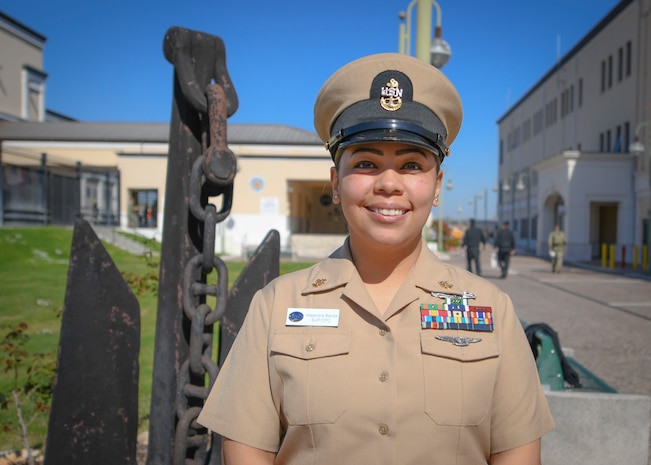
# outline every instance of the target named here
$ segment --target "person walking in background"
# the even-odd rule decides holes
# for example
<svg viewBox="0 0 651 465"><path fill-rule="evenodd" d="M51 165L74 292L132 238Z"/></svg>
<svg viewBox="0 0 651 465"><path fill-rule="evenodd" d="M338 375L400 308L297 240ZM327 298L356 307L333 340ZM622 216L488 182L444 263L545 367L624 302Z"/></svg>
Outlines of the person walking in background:
<svg viewBox="0 0 651 465"><path fill-rule="evenodd" d="M474 260L475 263L475 274L481 277L480 254L480 243L483 250L486 241L482 230L476 226L475 219L470 219L470 226L466 231L463 240L462 246L466 248L467 262L467 270L472 272L472 267L471 265Z"/></svg>
<svg viewBox="0 0 651 465"><path fill-rule="evenodd" d="M549 234L548 243L549 250L552 260L552 273L561 273L563 260L564 251L566 247L567 241L565 234L561 230L559 225L556 225L553 231Z"/></svg>
<svg viewBox="0 0 651 465"><path fill-rule="evenodd" d="M499 264L501 271L501 278L507 278L510 260L510 256L515 253L515 242L513 234L509 228L509 224L506 220L502 225L502 228L497 231L494 246L497 251L498 264Z"/></svg>

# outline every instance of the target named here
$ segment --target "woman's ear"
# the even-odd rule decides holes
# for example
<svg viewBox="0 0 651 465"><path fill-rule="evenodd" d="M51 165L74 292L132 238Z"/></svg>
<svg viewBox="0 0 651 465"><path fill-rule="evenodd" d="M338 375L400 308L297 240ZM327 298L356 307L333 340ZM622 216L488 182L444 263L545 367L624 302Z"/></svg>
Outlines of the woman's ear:
<svg viewBox="0 0 651 465"><path fill-rule="evenodd" d="M341 200L339 192L339 179L337 171L335 167L331 167L330 172L330 176L332 192L332 200L333 204L340 204Z"/></svg>
<svg viewBox="0 0 651 465"><path fill-rule="evenodd" d="M443 173L439 166L437 177L435 192L434 197L433 204L434 208L439 206L439 198L441 187L442 187Z"/></svg>

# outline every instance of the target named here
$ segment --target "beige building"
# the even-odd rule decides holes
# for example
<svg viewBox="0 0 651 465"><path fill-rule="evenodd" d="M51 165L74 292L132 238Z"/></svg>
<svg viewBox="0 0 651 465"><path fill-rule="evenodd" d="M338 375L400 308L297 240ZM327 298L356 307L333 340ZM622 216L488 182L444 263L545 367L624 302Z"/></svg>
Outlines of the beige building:
<svg viewBox="0 0 651 465"><path fill-rule="evenodd" d="M46 39L45 37L0 12L0 41L2 45L2 68L0 68L0 81L4 90L0 94L0 116L4 119L18 119L33 121L45 121L45 83L47 76L43 71L43 49Z"/></svg>
<svg viewBox="0 0 651 465"><path fill-rule="evenodd" d="M0 79L7 92L0 95L0 155L1 159L0 224L72 224L79 215L96 224L119 227L159 239L162 235L169 129L167 123L88 123L75 121L45 109L45 94L47 75L43 70L43 48L46 38L0 12L0 42L3 52L0 65ZM216 252L234 255L245 255L258 245L270 229L279 230L283 252L297 256L324 256L342 243L345 226L339 208L332 204L329 180L330 157L315 133L283 125L228 124L228 143L238 160L231 214L223 224L217 225Z"/></svg>
<svg viewBox="0 0 651 465"><path fill-rule="evenodd" d="M13 198L5 198L4 221L69 224L69 217L54 217L57 207L51 204L57 194L40 184L40 171L45 170L71 180L69 189L78 189L79 197L69 197L70 208L78 208L82 215L91 222L120 226L146 236L160 238L162 233L169 130L169 124L53 122L0 122L0 136L4 177L3 189L24 201L22 205L14 205ZM217 231L217 252L238 255L248 252L258 244L271 228L280 231L283 250L294 255L313 255L314 251L300 251L307 239L303 235L318 235L318 243L325 243L325 254L341 241L340 234L344 232L343 220L338 208L331 204L329 177L330 157L314 133L281 125L253 125L237 124L228 126L229 147L237 156L238 170L235 180L233 206L229 218ZM49 211L29 209L29 198L40 199L43 188L48 189ZM291 243L294 235L303 239L299 242ZM20 196L21 189L29 191ZM72 220L78 212L73 209Z"/></svg>
<svg viewBox="0 0 651 465"><path fill-rule="evenodd" d="M651 0L623 0L499 119L499 194L498 213L501 221L509 221L521 247L542 255L547 255L547 236L557 222L568 236L567 259L585 261L601 257L602 244L615 245L618 264L623 249L628 263L641 261L642 245L649 244L651 204Z"/></svg>

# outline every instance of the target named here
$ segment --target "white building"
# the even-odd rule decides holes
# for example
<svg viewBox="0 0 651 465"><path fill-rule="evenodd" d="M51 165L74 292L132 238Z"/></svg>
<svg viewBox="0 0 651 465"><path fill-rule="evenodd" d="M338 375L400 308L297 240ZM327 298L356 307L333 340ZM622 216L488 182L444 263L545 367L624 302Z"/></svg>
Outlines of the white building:
<svg viewBox="0 0 651 465"><path fill-rule="evenodd" d="M641 263L643 244L649 244L651 208L651 0L623 0L499 119L499 189L498 211L499 219L510 223L520 247L542 255L547 254L547 236L558 223L568 236L567 260L588 261L601 257L602 245L614 245L618 263L623 249L628 262ZM644 147L644 153L633 153L628 149L637 137Z"/></svg>

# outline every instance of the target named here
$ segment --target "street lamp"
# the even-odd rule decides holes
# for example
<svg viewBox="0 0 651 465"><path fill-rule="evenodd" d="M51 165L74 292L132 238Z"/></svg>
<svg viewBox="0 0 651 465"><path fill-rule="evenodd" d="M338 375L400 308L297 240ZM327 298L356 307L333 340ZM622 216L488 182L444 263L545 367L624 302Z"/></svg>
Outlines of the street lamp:
<svg viewBox="0 0 651 465"><path fill-rule="evenodd" d="M527 205L527 218L526 229L527 227L526 236L526 247L529 252L531 249L531 244L530 242L531 236L531 187L529 175L527 172L520 174L516 186L516 190L520 191L524 191L526 187Z"/></svg>
<svg viewBox="0 0 651 465"><path fill-rule="evenodd" d="M640 140L640 133L643 127L651 127L651 122L642 122L636 126L634 142L629 145L629 152L636 156L644 154L646 149L644 145ZM651 150L650 153L651 156Z"/></svg>
<svg viewBox="0 0 651 465"><path fill-rule="evenodd" d="M401 22L399 30L399 53L411 55L411 21L413 8L417 3L416 57L438 68L442 68L448 61L451 56L451 49L449 45L442 37L442 17L441 8L435 0L412 0L409 4L406 12L399 12L399 20L406 20L404 24ZM434 37L435 38L431 39L432 23L432 5L436 11L436 25Z"/></svg>
<svg viewBox="0 0 651 465"><path fill-rule="evenodd" d="M442 252L444 248L443 239L443 190L442 188L439 194L438 211L438 225L437 236L438 250ZM450 178L445 186L447 190L452 190L453 186L451 179Z"/></svg>
<svg viewBox="0 0 651 465"><path fill-rule="evenodd" d="M640 140L640 133L643 127L651 127L651 122L642 122L636 126L634 143L633 141L629 146L629 152L633 155L642 159L646 152L648 156L651 157L651 143L647 148ZM648 212L647 227L647 235L646 239L647 247L647 254L651 255L651 207ZM648 167L649 175L649 183L651 188L651 158L650 158ZM651 274L651 260L648 260L647 268L647 272ZM647 144L651 140L651 136L647 136Z"/></svg>
<svg viewBox="0 0 651 465"><path fill-rule="evenodd" d="M473 219L477 220L477 200L480 199L484 198L484 193L480 192L468 199L468 205L472 204L473 206Z"/></svg>
<svg viewBox="0 0 651 465"><path fill-rule="evenodd" d="M509 176L502 185L502 193L511 191L511 219L510 223L513 230L515 230L515 224L514 226L515 218L515 211L514 213L515 205L515 189L511 189L511 184L516 180ZM502 205L504 205L503 198L502 200Z"/></svg>
<svg viewBox="0 0 651 465"><path fill-rule="evenodd" d="M416 57L421 60L438 68L444 67L451 55L450 45L442 37L442 15L440 7L435 0L411 0L406 12L399 12L399 18L401 22L399 28L399 50L401 54L411 55L411 21L414 4L417 5L416 48ZM439 215L437 240L439 252L443 250L443 189L439 192L438 211ZM432 6L436 9L437 19L434 39L430 40L432 33ZM450 191L453 186L450 179L445 186Z"/></svg>

